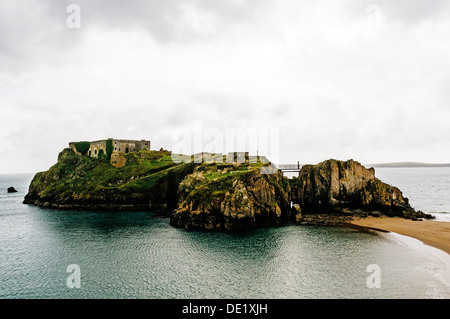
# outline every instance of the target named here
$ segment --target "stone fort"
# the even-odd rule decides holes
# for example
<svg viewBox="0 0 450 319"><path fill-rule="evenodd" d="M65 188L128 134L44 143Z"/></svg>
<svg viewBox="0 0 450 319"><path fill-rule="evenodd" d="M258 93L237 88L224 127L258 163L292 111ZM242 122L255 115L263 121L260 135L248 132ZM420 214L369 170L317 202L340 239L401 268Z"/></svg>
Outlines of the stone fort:
<svg viewBox="0 0 450 319"><path fill-rule="evenodd" d="M151 141L145 140L129 140L108 138L110 139L107 139L89 142L90 144L89 148L86 154L91 157L97 157L101 150L106 154L106 149L107 141L111 141L113 148L111 155L111 163L115 166L120 167L125 164L125 159L123 155L132 152L137 152L143 150L150 150ZM70 142L69 146L76 154L83 155L78 152L75 146L77 142Z"/></svg>

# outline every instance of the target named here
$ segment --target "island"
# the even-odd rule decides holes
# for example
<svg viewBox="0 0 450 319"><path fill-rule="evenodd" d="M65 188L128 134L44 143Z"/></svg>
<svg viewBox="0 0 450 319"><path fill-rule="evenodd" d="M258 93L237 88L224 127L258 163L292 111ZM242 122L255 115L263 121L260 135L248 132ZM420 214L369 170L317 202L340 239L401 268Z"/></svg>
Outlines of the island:
<svg viewBox="0 0 450 319"><path fill-rule="evenodd" d="M14 193L19 192L12 186L10 187L8 187L7 192L10 193Z"/></svg>
<svg viewBox="0 0 450 319"><path fill-rule="evenodd" d="M171 226L189 229L212 230L219 231L249 229L282 225L288 223L303 225L342 225L356 218L388 216L412 220L433 219L432 215L414 210L398 188L385 183L375 177L375 168L367 168L352 159L345 161L330 159L315 165L304 165L299 172L298 177L288 178L267 159L261 156L252 156L245 152L222 154L203 153L187 156L164 150L150 150L150 141L109 140L72 143L58 155L58 161L48 171L37 173L30 184L24 203L53 209L94 210L151 211L169 217Z"/></svg>

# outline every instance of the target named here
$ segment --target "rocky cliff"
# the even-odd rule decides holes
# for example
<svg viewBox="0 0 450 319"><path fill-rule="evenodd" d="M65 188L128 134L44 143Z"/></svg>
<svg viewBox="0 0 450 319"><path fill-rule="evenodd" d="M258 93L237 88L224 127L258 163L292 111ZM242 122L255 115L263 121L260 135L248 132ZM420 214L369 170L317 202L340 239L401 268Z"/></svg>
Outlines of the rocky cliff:
<svg viewBox="0 0 450 319"><path fill-rule="evenodd" d="M138 152L126 154L126 166L119 168L113 167L108 161L75 154L72 149L65 149L58 155L58 162L45 172L37 173L30 184L28 193L24 199L24 203L45 207L62 209L123 210L150 210L162 212L168 212L177 207L177 194L178 186L185 176L193 172L195 165L191 163L174 164L168 151L151 151L145 150Z"/></svg>
<svg viewBox="0 0 450 319"><path fill-rule="evenodd" d="M407 218L429 218L430 216L414 210L398 188L384 183L375 177L375 171L372 167L368 169L356 161L350 160L344 162L331 159L315 165L305 165L299 173L299 177L291 180L291 200L299 204L304 214L331 214L347 216L372 214L376 216L382 214L389 216L399 216Z"/></svg>
<svg viewBox="0 0 450 319"><path fill-rule="evenodd" d="M414 210L398 188L384 183L377 179L373 168L367 169L359 163L352 160L346 161L328 160L316 165L307 165L302 168L298 178L287 179L280 171L265 175L267 163L185 163L177 164L172 161L171 153L167 151L143 151L126 154L126 165L118 168L101 159L78 155L70 149L65 149L58 155L58 162L47 171L36 174L31 183L24 203L45 207L61 209L122 210L146 210L169 214L171 225L188 229L229 230L274 226L289 222L300 224L341 224L356 216L378 215L397 216L413 219L428 218L432 216Z"/></svg>
<svg viewBox="0 0 450 319"><path fill-rule="evenodd" d="M170 223L175 226L188 228L226 230L262 227L281 224L289 220L291 216L291 211L289 207L289 185L280 172L273 174L261 174L261 164L203 164L194 170L193 174L189 175L181 182L178 192L179 203L177 208L171 216Z"/></svg>

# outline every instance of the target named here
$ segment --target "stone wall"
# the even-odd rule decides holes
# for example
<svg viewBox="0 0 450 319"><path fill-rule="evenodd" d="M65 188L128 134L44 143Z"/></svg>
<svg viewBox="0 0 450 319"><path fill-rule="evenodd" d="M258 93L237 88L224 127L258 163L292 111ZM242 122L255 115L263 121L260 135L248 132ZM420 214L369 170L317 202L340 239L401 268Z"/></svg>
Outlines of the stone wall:
<svg viewBox="0 0 450 319"><path fill-rule="evenodd" d="M150 150L151 142L147 140L129 140L113 139L107 139L112 141L113 149L111 156L111 164L116 167L122 167L125 165L126 161L124 154L132 152L138 152L142 150ZM93 157L97 157L101 150L106 154L106 148L107 140L99 140L90 142L90 147L86 155ZM69 146L76 154L81 155L75 148L76 142L70 142Z"/></svg>
<svg viewBox="0 0 450 319"><path fill-rule="evenodd" d="M87 155L93 157L97 157L101 149L106 155L106 140L101 140L99 141L95 141L90 143L90 148Z"/></svg>
<svg viewBox="0 0 450 319"><path fill-rule="evenodd" d="M139 141L135 140L126 140L112 139L113 147L114 147L113 152L113 154L124 154L132 152L137 152L145 149L150 150L150 141L142 140Z"/></svg>

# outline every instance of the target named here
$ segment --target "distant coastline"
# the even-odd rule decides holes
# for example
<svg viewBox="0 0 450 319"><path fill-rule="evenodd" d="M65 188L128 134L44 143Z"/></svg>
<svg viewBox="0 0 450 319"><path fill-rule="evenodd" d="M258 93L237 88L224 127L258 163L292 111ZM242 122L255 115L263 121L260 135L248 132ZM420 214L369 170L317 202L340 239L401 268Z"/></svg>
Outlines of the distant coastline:
<svg viewBox="0 0 450 319"><path fill-rule="evenodd" d="M369 164L365 164L363 165L367 167L382 168L399 168L430 167L450 167L450 163L431 163L411 162L394 162L392 163L385 163Z"/></svg>

